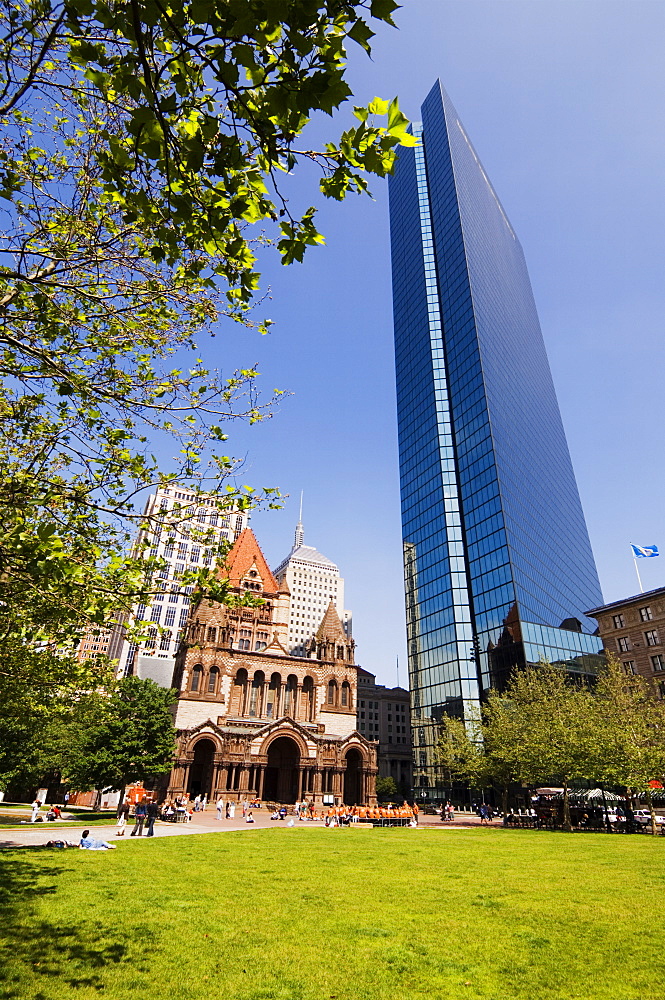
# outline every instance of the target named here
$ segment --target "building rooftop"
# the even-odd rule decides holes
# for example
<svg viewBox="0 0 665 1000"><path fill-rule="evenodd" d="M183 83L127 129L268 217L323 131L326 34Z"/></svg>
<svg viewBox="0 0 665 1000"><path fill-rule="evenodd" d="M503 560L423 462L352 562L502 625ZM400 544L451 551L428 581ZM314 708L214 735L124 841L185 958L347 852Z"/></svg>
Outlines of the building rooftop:
<svg viewBox="0 0 665 1000"><path fill-rule="evenodd" d="M646 592L624 598L589 610L585 614L595 617L597 613L601 613L626 604L634 602L639 603L651 598L661 597L665 596L665 587L661 587Z"/></svg>

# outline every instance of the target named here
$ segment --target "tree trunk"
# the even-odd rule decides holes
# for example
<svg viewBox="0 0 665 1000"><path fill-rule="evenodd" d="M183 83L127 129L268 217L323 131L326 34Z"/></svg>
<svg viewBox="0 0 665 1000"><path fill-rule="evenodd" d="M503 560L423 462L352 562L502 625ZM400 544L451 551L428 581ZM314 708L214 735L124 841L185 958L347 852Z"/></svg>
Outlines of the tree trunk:
<svg viewBox="0 0 665 1000"><path fill-rule="evenodd" d="M655 811L653 805L651 789L647 788L646 794L647 800L651 817L651 821L652 835L656 836L658 833Z"/></svg>
<svg viewBox="0 0 665 1000"><path fill-rule="evenodd" d="M569 794L568 783L567 779L564 779L563 796L563 829L567 832L572 832L572 826L570 813Z"/></svg>
<svg viewBox="0 0 665 1000"><path fill-rule="evenodd" d="M502 812L504 819L507 814L508 808L508 785L503 783L502 788L502 794L501 798L502 806Z"/></svg>
<svg viewBox="0 0 665 1000"><path fill-rule="evenodd" d="M604 819L607 831L607 832L612 833L612 828L608 813L606 798L605 794L604 785L601 786L603 804L604 814Z"/></svg>

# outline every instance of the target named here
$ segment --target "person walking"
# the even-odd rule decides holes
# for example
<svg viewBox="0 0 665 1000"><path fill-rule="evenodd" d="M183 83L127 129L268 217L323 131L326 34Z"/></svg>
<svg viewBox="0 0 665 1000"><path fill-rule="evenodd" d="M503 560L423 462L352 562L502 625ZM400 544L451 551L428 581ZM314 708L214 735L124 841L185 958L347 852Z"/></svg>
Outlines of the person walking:
<svg viewBox="0 0 665 1000"><path fill-rule="evenodd" d="M200 811L201 805L201 799L200 795L197 795L194 800L194 811L196 812Z"/></svg>
<svg viewBox="0 0 665 1000"><path fill-rule="evenodd" d="M154 801L152 801L147 804L146 810L147 826L147 837L151 837L154 836L154 824L159 814L159 805Z"/></svg>
<svg viewBox="0 0 665 1000"><path fill-rule="evenodd" d="M208 793L205 793L202 798L201 803L201 811L205 812L208 803L207 794Z"/></svg>
<svg viewBox="0 0 665 1000"><path fill-rule="evenodd" d="M147 810L146 801L144 797L135 807L135 824L130 836L134 837L135 835L142 836L144 823L146 818Z"/></svg>
<svg viewBox="0 0 665 1000"><path fill-rule="evenodd" d="M32 803L31 808L31 817L30 822L35 823L39 815L42 803L37 797Z"/></svg>
<svg viewBox="0 0 665 1000"><path fill-rule="evenodd" d="M221 821L223 817L224 805L224 801L222 797L219 797L216 803L217 820Z"/></svg>
<svg viewBox="0 0 665 1000"><path fill-rule="evenodd" d="M125 829L130 810L130 806L129 802L126 798L118 807L117 816L117 828L116 837L124 837L125 833Z"/></svg>

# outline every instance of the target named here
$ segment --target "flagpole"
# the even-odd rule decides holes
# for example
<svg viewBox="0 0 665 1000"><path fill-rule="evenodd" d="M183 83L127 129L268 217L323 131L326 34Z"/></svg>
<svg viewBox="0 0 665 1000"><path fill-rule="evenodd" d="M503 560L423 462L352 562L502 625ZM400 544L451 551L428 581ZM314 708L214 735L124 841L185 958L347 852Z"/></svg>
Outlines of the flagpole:
<svg viewBox="0 0 665 1000"><path fill-rule="evenodd" d="M638 568L636 556L633 556L634 563L637 577L640 590L640 593L644 593L643 587Z"/></svg>

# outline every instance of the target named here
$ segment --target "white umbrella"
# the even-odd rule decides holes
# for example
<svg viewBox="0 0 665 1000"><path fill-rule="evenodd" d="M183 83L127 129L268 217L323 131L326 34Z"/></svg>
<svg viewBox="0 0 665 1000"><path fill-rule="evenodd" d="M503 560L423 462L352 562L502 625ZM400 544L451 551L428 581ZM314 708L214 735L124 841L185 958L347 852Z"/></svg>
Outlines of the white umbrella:
<svg viewBox="0 0 665 1000"><path fill-rule="evenodd" d="M604 796L606 802L616 802L623 801L623 797L609 791L596 788L588 791L576 792L575 795L585 800L602 800Z"/></svg>

